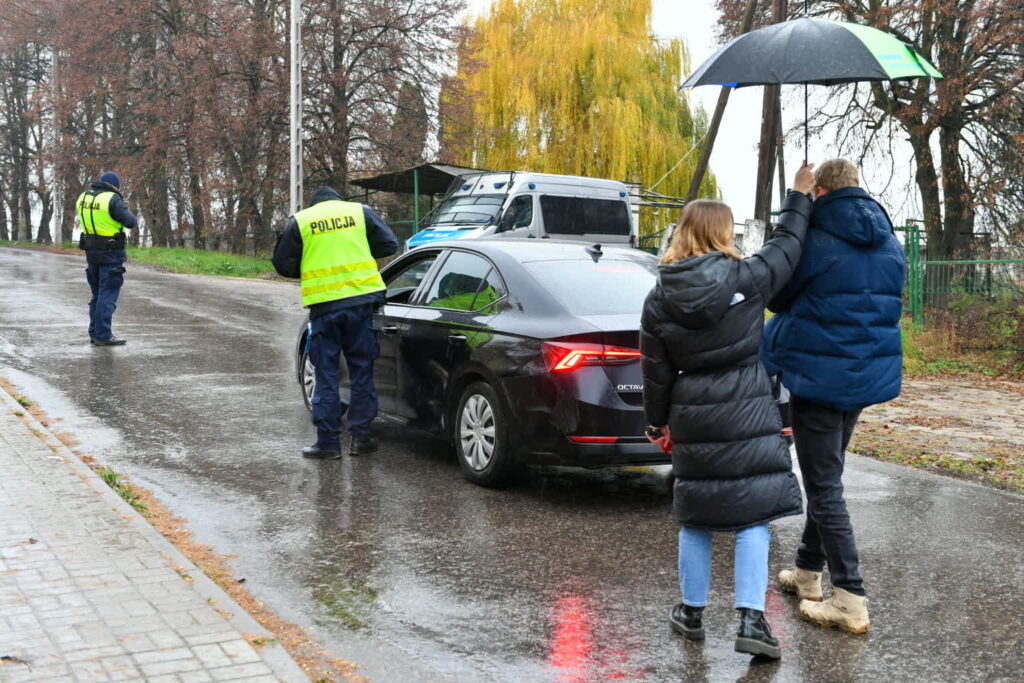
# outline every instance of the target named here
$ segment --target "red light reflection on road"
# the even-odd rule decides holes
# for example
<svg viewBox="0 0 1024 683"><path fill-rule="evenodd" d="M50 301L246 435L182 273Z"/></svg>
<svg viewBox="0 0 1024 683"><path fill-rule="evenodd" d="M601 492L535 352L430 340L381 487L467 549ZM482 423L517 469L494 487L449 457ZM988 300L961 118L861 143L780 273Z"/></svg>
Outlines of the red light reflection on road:
<svg viewBox="0 0 1024 683"><path fill-rule="evenodd" d="M580 683L598 680L643 680L647 671L629 666L629 649L622 646L623 639L599 621L587 599L577 595L563 595L556 600L552 607L551 620L553 626L549 649L548 665L555 671L555 680L561 683ZM615 647L605 646L605 641L616 643Z"/></svg>

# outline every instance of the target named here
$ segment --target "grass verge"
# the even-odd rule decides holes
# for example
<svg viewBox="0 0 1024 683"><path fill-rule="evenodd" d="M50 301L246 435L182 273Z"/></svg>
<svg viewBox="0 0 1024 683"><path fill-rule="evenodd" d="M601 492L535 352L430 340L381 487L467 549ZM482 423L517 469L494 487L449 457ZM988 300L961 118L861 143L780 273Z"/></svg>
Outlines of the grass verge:
<svg viewBox="0 0 1024 683"><path fill-rule="evenodd" d="M230 556L215 553L211 546L196 542L183 520L174 516L148 489L129 483L118 473L77 450L78 444L71 434L58 432L52 435L99 476L147 519L149 523L276 638L272 639L243 634L255 647L264 647L278 641L283 646L311 680L319 682L349 681L361 683L368 679L357 674L354 664L332 656L300 626L282 619L254 597L243 585L245 578L236 578L228 563ZM50 420L35 403L28 411L45 427L50 426ZM0 387L13 397L20 396L6 377L0 376ZM59 452L59 447L51 443L41 431L32 429L36 436L54 452ZM185 581L191 581L192 577L182 567L173 567ZM227 612L217 609L226 619L230 616ZM19 416L25 422L24 412Z"/></svg>
<svg viewBox="0 0 1024 683"><path fill-rule="evenodd" d="M212 275L268 279L274 279L278 277L270 260L219 252L182 248L142 248L128 247L129 261L154 265L175 273Z"/></svg>
<svg viewBox="0 0 1024 683"><path fill-rule="evenodd" d="M270 260L266 258L245 256L220 252L186 248L168 248L162 247L142 248L129 246L126 250L130 262L149 265L165 271L184 274L198 274L263 279L282 279L276 273ZM0 246L12 246L36 249L53 253L79 255L83 254L74 243L64 243L60 245L42 245L33 243L0 241Z"/></svg>
<svg viewBox="0 0 1024 683"><path fill-rule="evenodd" d="M106 466L103 466L98 468L94 468L105 483L117 493L123 499L144 516L149 517L149 510L132 484L126 481L122 481L117 472Z"/></svg>
<svg viewBox="0 0 1024 683"><path fill-rule="evenodd" d="M851 452L885 461L913 467L939 474L990 484L1002 489L1024 494L1024 462L1010 445L977 442L979 447L967 453L962 452L963 446L952 447L947 438L935 433L912 431L896 425L863 420L859 424L849 447Z"/></svg>
<svg viewBox="0 0 1024 683"><path fill-rule="evenodd" d="M906 316L902 322L903 364L904 374L909 377L978 377L1015 380L1024 379L1024 364L1017 342L980 329L964 332L946 321L936 320L916 327Z"/></svg>

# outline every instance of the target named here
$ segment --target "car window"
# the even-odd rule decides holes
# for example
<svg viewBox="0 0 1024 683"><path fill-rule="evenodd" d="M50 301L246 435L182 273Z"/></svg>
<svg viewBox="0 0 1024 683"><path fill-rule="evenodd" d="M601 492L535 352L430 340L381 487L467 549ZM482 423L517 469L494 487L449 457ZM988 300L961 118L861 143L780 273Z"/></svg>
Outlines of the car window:
<svg viewBox="0 0 1024 683"><path fill-rule="evenodd" d="M590 259L582 260L539 261L523 263L528 271L560 302L574 315L589 315L640 314L646 297L657 281L657 267L655 259L612 259L605 257L596 262Z"/></svg>
<svg viewBox="0 0 1024 683"><path fill-rule="evenodd" d="M476 311L480 311L494 304L503 298L506 294L506 290L502 281L496 270L492 268L484 278L473 302L471 310Z"/></svg>
<svg viewBox="0 0 1024 683"><path fill-rule="evenodd" d="M385 278L385 283L387 287L387 298L390 303L404 303L408 301L412 294L419 286L430 268L438 258L439 254L435 253L420 259L393 273L389 272Z"/></svg>
<svg viewBox="0 0 1024 683"><path fill-rule="evenodd" d="M425 301L425 305L433 307L468 311L485 306L494 300L476 306L475 301L478 292L485 283L492 269L490 263L481 257L465 252L455 251L447 258L434 280ZM487 284L493 291L493 284ZM488 293L485 298L492 295Z"/></svg>
<svg viewBox="0 0 1024 683"><path fill-rule="evenodd" d="M626 201L593 198L541 195L540 201L545 231L551 234L564 234L575 235L590 234L629 235L631 231L631 221Z"/></svg>

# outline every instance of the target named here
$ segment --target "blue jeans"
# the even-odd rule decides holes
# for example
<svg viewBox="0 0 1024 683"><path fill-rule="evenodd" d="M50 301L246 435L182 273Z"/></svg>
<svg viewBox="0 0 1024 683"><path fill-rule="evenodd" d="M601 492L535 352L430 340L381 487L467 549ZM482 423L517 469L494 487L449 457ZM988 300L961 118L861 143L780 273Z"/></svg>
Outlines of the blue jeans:
<svg viewBox="0 0 1024 683"><path fill-rule="evenodd" d="M112 337L112 317L115 310L120 290L123 284L123 278L124 268L122 263L105 263L99 264L89 263L86 270L87 278L92 294L89 304L90 323L89 328L89 335L92 339L107 340Z"/></svg>
<svg viewBox="0 0 1024 683"><path fill-rule="evenodd" d="M333 310L312 320L309 342L309 356L315 368L315 385L312 403L312 420L317 429L317 445L323 449L336 450L340 448L341 418L348 412L349 432L354 435L370 435L370 425L378 413L378 402L373 380L373 364L379 353L377 338L372 327L373 304ZM351 406L341 403L339 392L340 356L343 352L349 374Z"/></svg>
<svg viewBox="0 0 1024 683"><path fill-rule="evenodd" d="M735 583L735 607L764 611L768 579L768 559L770 536L768 523L739 530L736 534L734 579ZM711 575L712 545L712 531L682 527L679 534L679 580L684 604L693 607L706 607Z"/></svg>

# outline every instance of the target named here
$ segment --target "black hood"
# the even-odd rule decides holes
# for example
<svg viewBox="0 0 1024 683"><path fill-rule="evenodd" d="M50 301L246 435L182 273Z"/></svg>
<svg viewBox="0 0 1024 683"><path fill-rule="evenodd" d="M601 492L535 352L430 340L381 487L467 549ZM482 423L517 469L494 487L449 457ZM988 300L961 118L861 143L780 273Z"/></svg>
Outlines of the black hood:
<svg viewBox="0 0 1024 683"><path fill-rule="evenodd" d="M90 189L95 190L101 192L113 192L119 196L121 196L119 190L114 188L108 184L99 180L93 180L90 184Z"/></svg>
<svg viewBox="0 0 1024 683"><path fill-rule="evenodd" d="M659 266L659 293L662 306L667 315L685 327L695 329L708 327L718 322L727 312L734 294L738 262L721 252L715 251L699 257L685 259L678 262Z"/></svg>
<svg viewBox="0 0 1024 683"><path fill-rule="evenodd" d="M321 202L334 200L341 201L342 199L338 192L327 186L316 189L311 198L310 206L317 204Z"/></svg>

